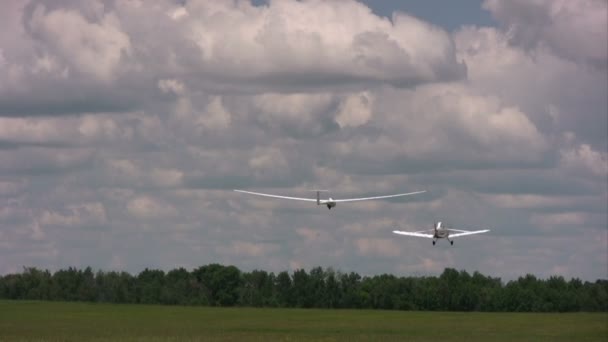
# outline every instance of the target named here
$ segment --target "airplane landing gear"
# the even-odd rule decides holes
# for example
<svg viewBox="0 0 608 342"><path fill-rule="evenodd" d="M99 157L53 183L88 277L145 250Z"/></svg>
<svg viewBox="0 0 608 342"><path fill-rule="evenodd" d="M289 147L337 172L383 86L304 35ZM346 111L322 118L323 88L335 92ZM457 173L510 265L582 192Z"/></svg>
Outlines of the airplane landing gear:
<svg viewBox="0 0 608 342"><path fill-rule="evenodd" d="M436 242L433 240L432 243L434 246Z"/></svg>
<svg viewBox="0 0 608 342"><path fill-rule="evenodd" d="M454 241L452 241L454 240L450 241L451 245L453 245Z"/></svg>

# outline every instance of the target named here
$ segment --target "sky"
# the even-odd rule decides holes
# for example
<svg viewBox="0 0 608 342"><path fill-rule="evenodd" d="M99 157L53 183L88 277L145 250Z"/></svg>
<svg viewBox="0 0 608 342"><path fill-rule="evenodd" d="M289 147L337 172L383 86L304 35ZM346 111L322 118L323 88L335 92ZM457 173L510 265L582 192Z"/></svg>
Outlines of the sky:
<svg viewBox="0 0 608 342"><path fill-rule="evenodd" d="M138 272L147 267L168 270L179 267L190 269L211 263L232 264L243 270L262 269L275 272L320 266L359 274L437 275L447 267L509 279L528 274L593 280L608 277L608 91L607 2L603 0L420 1L184 1L90 0L25 1L7 0L0 12L0 274L20 272L24 266L54 270L71 267ZM231 191L241 189L307 198L315 188L329 189L334 199L425 190L424 194L397 199L340 204L331 210L304 202L290 202L249 196ZM393 229L416 231L431 228L436 220L456 229L491 229L490 233L457 239L454 245L392 234Z"/></svg>

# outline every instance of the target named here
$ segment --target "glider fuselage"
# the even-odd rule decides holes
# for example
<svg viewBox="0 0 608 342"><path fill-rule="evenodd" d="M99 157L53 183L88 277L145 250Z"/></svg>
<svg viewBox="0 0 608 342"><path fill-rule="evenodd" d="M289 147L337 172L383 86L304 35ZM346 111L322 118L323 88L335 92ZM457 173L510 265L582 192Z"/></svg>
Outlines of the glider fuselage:
<svg viewBox="0 0 608 342"><path fill-rule="evenodd" d="M321 192L317 191L317 205L324 205L329 209L336 207L336 202L330 197L326 200L321 200L320 197L320 193Z"/></svg>

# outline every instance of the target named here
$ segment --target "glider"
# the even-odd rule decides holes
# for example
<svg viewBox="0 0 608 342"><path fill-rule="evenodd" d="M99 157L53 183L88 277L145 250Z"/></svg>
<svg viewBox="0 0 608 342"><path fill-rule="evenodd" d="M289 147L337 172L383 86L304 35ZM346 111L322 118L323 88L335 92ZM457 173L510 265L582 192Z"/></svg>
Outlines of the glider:
<svg viewBox="0 0 608 342"><path fill-rule="evenodd" d="M381 199L398 197L412 195L427 192L425 191L418 191L414 192L379 196L359 198L339 199L334 199L330 197L327 199L320 199L320 193L327 190L315 190L317 195L316 198L305 198L285 196L264 193L254 192L242 190L235 189L234 191L242 193L260 196L275 198L279 199L296 200L302 201L315 202L319 205L325 205L329 209L335 207L337 203L344 202L349 202L369 200Z"/></svg>
<svg viewBox="0 0 608 342"><path fill-rule="evenodd" d="M441 222L437 222L433 229L426 230L424 231L410 232L394 230L393 233L402 235L427 238L433 239L432 244L435 245L436 241L443 238L447 239L452 246L454 241L450 239L452 238L465 236L484 233L490 230L482 230L472 231L460 230L448 228L441 228Z"/></svg>

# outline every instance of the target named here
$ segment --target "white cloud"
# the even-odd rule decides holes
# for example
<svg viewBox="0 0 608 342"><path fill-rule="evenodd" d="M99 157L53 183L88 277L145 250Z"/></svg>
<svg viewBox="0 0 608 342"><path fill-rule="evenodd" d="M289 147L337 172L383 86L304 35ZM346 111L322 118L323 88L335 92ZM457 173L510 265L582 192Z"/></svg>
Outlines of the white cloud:
<svg viewBox="0 0 608 342"><path fill-rule="evenodd" d="M364 256L371 256L390 257L392 258L400 256L401 252L401 246L398 245L394 239L366 238L362 238L355 240L355 247L358 253Z"/></svg>
<svg viewBox="0 0 608 342"><path fill-rule="evenodd" d="M183 83L175 79L163 79L158 81L158 86L160 90L164 93L169 93L171 92L177 95L181 94L185 91L185 87Z"/></svg>
<svg viewBox="0 0 608 342"><path fill-rule="evenodd" d="M521 48L510 44L508 34L495 28L464 27L454 34L459 57L465 61L468 66L469 84L481 92L498 96L506 103L515 104L535 125L542 134L546 135L548 141L560 141L565 133L573 134L579 142L588 144L594 149L605 148L608 139L606 133L608 104L605 100L605 95L608 91L608 79L605 72L571 60L561 58L542 46L534 48L527 52Z"/></svg>
<svg viewBox="0 0 608 342"><path fill-rule="evenodd" d="M482 6L489 10L502 23L506 26L511 41L515 44L527 47L534 47L540 44L544 44L561 56L575 60L597 63L605 68L608 61L608 34L607 3L603 0L584 0L575 2L566 0L536 0L532 1L522 0L505 1L493 0L486 0Z"/></svg>
<svg viewBox="0 0 608 342"><path fill-rule="evenodd" d="M370 170L383 169L385 173L390 173L402 164L410 163L410 167L419 168L421 164L434 165L451 164L451 167L477 168L503 164L522 165L542 163L547 146L545 139L526 115L516 107L503 103L496 96L484 96L474 89L461 85L429 85L412 91L398 90L386 91L376 96L375 102L379 104L374 110L374 116L370 124L383 129L383 135L353 135L333 145L333 151L341 158L353 158L361 168Z"/></svg>
<svg viewBox="0 0 608 342"><path fill-rule="evenodd" d="M369 121L372 116L373 100L373 96L367 92L351 95L350 95L340 103L336 120L341 127L354 126L354 127L362 125Z"/></svg>
<svg viewBox="0 0 608 342"><path fill-rule="evenodd" d="M66 131L70 129L66 127L70 125L70 120L44 119L10 118L4 118L0 117L0 139L7 141L31 143L37 142L41 143L64 142L70 140L66 136Z"/></svg>
<svg viewBox="0 0 608 342"><path fill-rule="evenodd" d="M107 217L106 210L103 204L99 202L94 202L90 203L74 204L66 206L63 210L45 210L40 216L37 222L42 225L57 226L64 226L80 228L91 226L102 226L107 224Z"/></svg>
<svg viewBox="0 0 608 342"><path fill-rule="evenodd" d="M153 184L166 187L177 186L181 184L183 179L183 172L175 169L164 169L156 168L151 171L149 176Z"/></svg>
<svg viewBox="0 0 608 342"><path fill-rule="evenodd" d="M544 228L550 228L561 225L572 226L580 226L586 224L585 213L569 212L562 212L564 213L541 214L537 214L533 215L531 219L533 223L541 226Z"/></svg>
<svg viewBox="0 0 608 342"><path fill-rule="evenodd" d="M112 118L102 117L92 115L88 115L81 118L78 128L78 132L87 139L91 140L114 141L119 138L128 137L131 133L120 127Z"/></svg>
<svg viewBox="0 0 608 342"><path fill-rule="evenodd" d="M114 77L123 54L130 55L131 47L129 36L121 30L118 17L112 13L104 14L98 23L88 22L78 11L60 9L47 11L44 5L37 5L28 24L34 35L39 36L42 41L48 45L49 49L71 63L77 70L90 75L101 81L111 81Z"/></svg>
<svg viewBox="0 0 608 342"><path fill-rule="evenodd" d="M212 130L216 130L225 129L229 126L231 119L231 113L227 111L225 107L223 106L221 97L215 96L211 101L206 108L205 115L198 120L199 124L207 129Z"/></svg>
<svg viewBox="0 0 608 342"><path fill-rule="evenodd" d="M142 195L130 200L127 205L128 212L135 217L141 219L147 219L151 220L156 219L164 219L177 216L177 209L168 203L151 197Z"/></svg>
<svg viewBox="0 0 608 342"><path fill-rule="evenodd" d="M253 151L252 156L249 160L248 165L257 177L262 178L272 178L284 176L289 170L288 162L279 148L259 148Z"/></svg>
<svg viewBox="0 0 608 342"><path fill-rule="evenodd" d="M178 7L169 13L169 15L172 19L177 20L178 20L183 17L188 15L188 13L184 7Z"/></svg>
<svg viewBox="0 0 608 342"><path fill-rule="evenodd" d="M155 95L149 83L153 79L161 92L179 94L188 89L203 89L224 92L228 90L262 92L317 91L321 88L346 87L364 87L371 84L388 83L403 86L413 86L423 83L465 78L465 67L456 60L454 44L447 32L405 14L399 14L390 20L377 16L366 6L351 0L339 4L325 1L280 1L257 7L246 3L190 1L183 7L176 8L171 1L158 2L153 6L137 6L134 2L119 1L110 4L100 1L62 5L34 2L24 9L10 7L13 17L23 17L27 30L23 31L21 23L10 21L7 30L22 30L22 40L4 38L2 75L11 82L0 82L0 99L46 93L50 83L67 93L65 111L74 111L67 103L108 96L109 101L119 95L125 96L115 107L145 106L145 97L132 96L135 89L147 92L148 98ZM31 107L44 112L54 105L52 97L40 96L35 103L18 107L6 105L0 112L17 115Z"/></svg>
<svg viewBox="0 0 608 342"><path fill-rule="evenodd" d="M515 208L522 209L545 208L565 206L574 204L576 199L565 197L548 196L532 194L487 194L483 197L502 208Z"/></svg>
<svg viewBox="0 0 608 342"><path fill-rule="evenodd" d="M605 180L608 176L608 152L600 152L593 150L588 144L582 144L577 147L560 151L561 157L561 164L566 168L574 172L579 171L585 174L596 176Z"/></svg>
<svg viewBox="0 0 608 342"><path fill-rule="evenodd" d="M264 82L289 82L296 79L320 85L326 82L336 84L363 81L379 81L409 84L463 76L463 70L453 57L453 44L446 33L435 27L404 14L395 15L393 22L376 16L366 7L354 1L345 1L338 3L319 1L298 2L294 1L273 1L269 6L255 7L242 3L235 3L196 1L186 4L187 18L182 18L192 32L191 38L198 46L201 52L203 69L220 81L225 81L226 74L245 81L257 80ZM432 39L436 44L425 44Z"/></svg>
<svg viewBox="0 0 608 342"><path fill-rule="evenodd" d="M273 253L277 251L279 247L275 244L265 243L254 243L246 241L232 241L228 247L223 246L217 248L218 253L223 254L227 254L231 256L252 257L263 257Z"/></svg>
<svg viewBox="0 0 608 342"><path fill-rule="evenodd" d="M327 242L331 240L331 237L327 231L317 229L313 229L305 227L301 227L296 229L296 234L302 238L303 238L303 243L308 244L317 244Z"/></svg>
<svg viewBox="0 0 608 342"><path fill-rule="evenodd" d="M334 96L330 93L313 94L299 93L292 94L270 93L265 93L252 98L248 106L255 122L269 130L278 132L292 136L317 136L324 133L327 129L326 126L327 116L334 105L336 100Z"/></svg>
<svg viewBox="0 0 608 342"><path fill-rule="evenodd" d="M132 160L122 159L106 160L108 175L110 180L109 184L132 185L151 188L160 187L174 187L178 186L182 183L184 175L182 171L173 168L147 167L142 166Z"/></svg>

